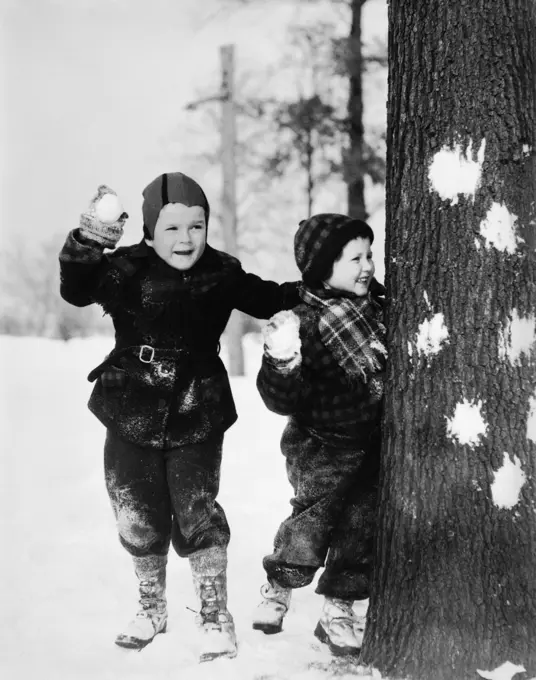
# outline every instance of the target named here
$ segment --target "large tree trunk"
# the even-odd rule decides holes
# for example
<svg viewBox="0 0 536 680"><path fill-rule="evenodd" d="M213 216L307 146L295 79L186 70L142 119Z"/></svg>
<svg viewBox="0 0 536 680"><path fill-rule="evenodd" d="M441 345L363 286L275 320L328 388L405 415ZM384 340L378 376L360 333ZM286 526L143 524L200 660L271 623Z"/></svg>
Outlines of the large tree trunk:
<svg viewBox="0 0 536 680"><path fill-rule="evenodd" d="M363 658L386 677L434 680L476 680L477 674L509 662L527 669L518 679L536 677L536 205L535 129L536 3L532 0L426 0L391 0L389 8L389 63L386 268L389 291L388 319L389 355L377 559Z"/></svg>
<svg viewBox="0 0 536 680"><path fill-rule="evenodd" d="M349 137L350 147L347 161L346 174L348 205L348 214L352 216L363 220L367 218L364 193L363 148L364 129L363 122L362 77L361 19L361 8L366 0L351 0L350 6L352 15L350 31L348 41L348 64L349 86L348 107Z"/></svg>

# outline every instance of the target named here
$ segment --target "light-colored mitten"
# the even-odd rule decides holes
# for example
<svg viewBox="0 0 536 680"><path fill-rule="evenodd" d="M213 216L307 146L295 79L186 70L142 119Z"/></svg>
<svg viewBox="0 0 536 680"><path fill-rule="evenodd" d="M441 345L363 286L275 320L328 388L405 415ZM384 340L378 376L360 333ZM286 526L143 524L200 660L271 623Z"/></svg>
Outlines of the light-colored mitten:
<svg viewBox="0 0 536 680"><path fill-rule="evenodd" d="M96 242L107 248L115 248L123 233L124 224L128 216L124 211L116 193L110 188L105 185L101 185L91 200L87 211L80 216L79 228L81 236Z"/></svg>
<svg viewBox="0 0 536 680"><path fill-rule="evenodd" d="M301 361L301 344L299 332L300 328L300 321L298 316L291 310L287 310L276 313L263 328L264 348L265 353L288 370L298 365Z"/></svg>

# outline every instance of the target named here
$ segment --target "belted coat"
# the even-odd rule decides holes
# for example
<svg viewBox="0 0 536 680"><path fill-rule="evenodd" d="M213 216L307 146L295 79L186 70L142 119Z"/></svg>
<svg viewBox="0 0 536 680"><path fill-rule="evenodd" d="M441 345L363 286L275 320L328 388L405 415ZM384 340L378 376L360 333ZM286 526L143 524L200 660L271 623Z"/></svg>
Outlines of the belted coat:
<svg viewBox="0 0 536 680"><path fill-rule="evenodd" d="M115 345L108 357L87 376L95 385L88 404L90 409L101 422L125 440L147 447L165 449L205 440L214 433L222 433L236 421L237 415L226 369L219 355L220 339L234 308L255 317L267 319L280 310L293 308L299 301L296 283L276 284L245 272L237 259L207 245L202 256L192 268L186 271L175 270L158 257L144 242L105 253L100 244L83 239L75 229L69 234L60 254L61 295L68 303L81 307L97 302L111 317L115 330Z"/></svg>

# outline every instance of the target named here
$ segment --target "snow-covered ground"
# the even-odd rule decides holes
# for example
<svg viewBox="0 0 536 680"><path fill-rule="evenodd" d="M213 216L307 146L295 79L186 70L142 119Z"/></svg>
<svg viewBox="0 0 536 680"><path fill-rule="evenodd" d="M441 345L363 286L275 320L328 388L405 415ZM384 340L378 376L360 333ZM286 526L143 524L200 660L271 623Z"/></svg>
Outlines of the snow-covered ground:
<svg viewBox="0 0 536 680"><path fill-rule="evenodd" d="M260 560L268 552L278 523L289 513L290 490L278 442L285 420L266 411L253 383L262 351L254 337L247 341L248 377L232 380L240 420L226 435L220 500L227 513L232 532L229 556L229 604L235 619L240 646L237 659L198 664L194 615L196 604L187 561L171 554L168 572L169 630L140 653L121 649L113 644L114 636L136 611L137 591L129 557L117 540L111 508L104 487L102 463L104 429L85 407L91 388L86 375L112 347L110 338L96 338L65 343L34 338L0 337L0 382L1 508L2 544L0 582L1 607L0 676L8 680L146 679L225 680L323 680L329 677L353 677L356 670L330 661L332 656L312 635L322 602L312 587L296 591L282 634L268 637L250 628L250 619L265 577Z"/></svg>

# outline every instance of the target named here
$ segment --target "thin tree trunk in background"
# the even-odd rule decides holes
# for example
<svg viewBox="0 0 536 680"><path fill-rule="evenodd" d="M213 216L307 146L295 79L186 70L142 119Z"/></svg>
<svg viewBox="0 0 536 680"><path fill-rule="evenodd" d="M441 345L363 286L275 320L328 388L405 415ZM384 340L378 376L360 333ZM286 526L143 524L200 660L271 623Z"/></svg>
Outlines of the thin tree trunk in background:
<svg viewBox="0 0 536 680"><path fill-rule="evenodd" d="M361 34L361 10L365 0L351 0L351 11L352 17L348 45L348 63L349 85L348 110L350 147L346 166L346 174L348 205L348 214L354 217L365 220L367 216L364 193L363 152L363 141L364 135L362 89L362 57Z"/></svg>
<svg viewBox="0 0 536 680"><path fill-rule="evenodd" d="M238 256L237 237L236 180L236 130L234 96L234 45L226 45L221 47L222 85L221 97L222 101L222 158L223 180L222 211L222 226L226 251L233 256ZM240 312L234 310L227 326L226 331L229 359L229 373L234 376L244 376L244 360L242 339L243 335L243 320Z"/></svg>
<svg viewBox="0 0 536 680"><path fill-rule="evenodd" d="M314 181L313 174L313 155L314 151L311 139L311 133L309 133L306 155L307 189L307 204L308 202L307 215L308 218L312 216L313 204Z"/></svg>
<svg viewBox="0 0 536 680"><path fill-rule="evenodd" d="M386 388L385 430L375 574L362 659L379 670L384 677L430 680L477 680L477 670L490 671L509 661L527 670L518 679L536 677L536 187L535 136L536 3L532 0L453 1L391 0L389 7L389 65L386 258L390 360Z"/></svg>

